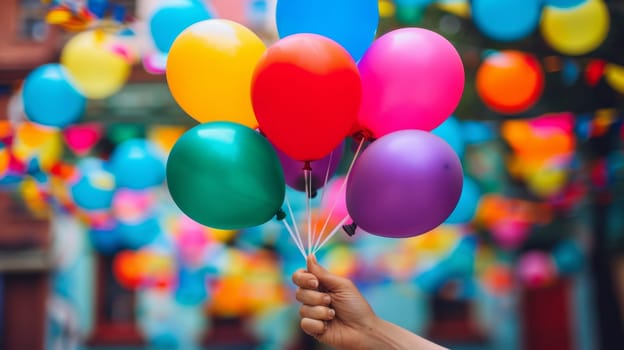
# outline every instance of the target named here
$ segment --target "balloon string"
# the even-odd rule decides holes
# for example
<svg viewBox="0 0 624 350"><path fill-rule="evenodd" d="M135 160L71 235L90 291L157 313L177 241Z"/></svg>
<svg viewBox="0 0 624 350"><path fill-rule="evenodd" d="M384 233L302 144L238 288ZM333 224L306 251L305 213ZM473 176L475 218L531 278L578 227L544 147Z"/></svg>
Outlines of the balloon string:
<svg viewBox="0 0 624 350"><path fill-rule="evenodd" d="M310 196L311 198L311 171L308 167L308 163L306 163L306 168L304 168L304 175L306 195L306 209L308 229L307 234L307 248L308 256L312 250L312 246L311 213Z"/></svg>
<svg viewBox="0 0 624 350"><path fill-rule="evenodd" d="M339 194L343 192L345 186L348 180L355 162L359 155L366 139L365 137L362 137L351 162L349 166L348 170L345 176L345 180L342 183L338 192ZM325 230L334 211L337 204L338 198L340 196L335 196L334 200L329 213L325 219L324 224L320 231L321 235ZM319 244L315 244L315 249L317 245Z"/></svg>
<svg viewBox="0 0 624 350"><path fill-rule="evenodd" d="M303 243L296 219L293 213L293 211L287 195L285 199L286 204L289 212L289 214L292 219L295 233L296 233L296 239L297 237L296 243L298 243L298 246L301 247L301 248L303 252Z"/></svg>
<svg viewBox="0 0 624 350"><path fill-rule="evenodd" d="M326 192L326 188L329 178L330 170L332 162L334 151L332 151L329 156L329 160L324 180L323 189L321 195L320 201L321 205L322 205ZM316 220L315 219L313 231L316 238L314 242L313 247L316 247L320 241L322 232L317 232L318 221Z"/></svg>
<svg viewBox="0 0 624 350"><path fill-rule="evenodd" d="M285 217L284 219L280 220L284 225L294 242L300 252L305 260L307 260L307 258L304 250L302 245L301 245L300 241L298 241L295 235L295 234L286 219Z"/></svg>
<svg viewBox="0 0 624 350"><path fill-rule="evenodd" d="M312 254L316 254L316 252L322 248L342 227L342 226L346 224L346 221L350 219L350 216L346 215L340 222L330 233L330 234L326 236L320 244L316 246L312 253Z"/></svg>

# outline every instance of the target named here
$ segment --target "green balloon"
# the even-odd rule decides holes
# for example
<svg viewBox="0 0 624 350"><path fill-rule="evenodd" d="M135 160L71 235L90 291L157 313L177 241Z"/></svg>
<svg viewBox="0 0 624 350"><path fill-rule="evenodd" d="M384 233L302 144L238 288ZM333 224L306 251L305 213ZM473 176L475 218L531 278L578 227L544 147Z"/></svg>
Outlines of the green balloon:
<svg viewBox="0 0 624 350"><path fill-rule="evenodd" d="M221 229L233 230L257 226L268 221L279 212L285 196L285 183L283 171L276 153L270 143L256 131L240 124L229 122L212 122L198 125L184 133L177 141L172 149L167 162L167 182L169 191L174 201L181 210L192 219L206 226Z"/></svg>

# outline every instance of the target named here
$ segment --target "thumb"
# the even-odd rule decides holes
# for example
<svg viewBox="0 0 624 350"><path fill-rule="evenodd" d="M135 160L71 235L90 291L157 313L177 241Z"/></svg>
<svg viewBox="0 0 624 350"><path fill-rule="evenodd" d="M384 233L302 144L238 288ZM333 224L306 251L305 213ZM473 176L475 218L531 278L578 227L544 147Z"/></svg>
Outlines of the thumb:
<svg viewBox="0 0 624 350"><path fill-rule="evenodd" d="M314 275L319 279L320 285L326 288L330 291L334 291L345 287L345 280L341 277L335 275L331 273L321 266L318 262L314 254L309 254L307 261L307 270Z"/></svg>

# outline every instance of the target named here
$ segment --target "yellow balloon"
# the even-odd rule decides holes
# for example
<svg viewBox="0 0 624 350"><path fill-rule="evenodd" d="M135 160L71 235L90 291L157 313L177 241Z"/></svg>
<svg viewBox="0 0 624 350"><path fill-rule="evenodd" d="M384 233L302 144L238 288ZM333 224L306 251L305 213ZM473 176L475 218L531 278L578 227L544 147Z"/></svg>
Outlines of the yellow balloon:
<svg viewBox="0 0 624 350"><path fill-rule="evenodd" d="M15 138L12 146L13 156L24 164L29 164L33 159L37 160L40 168L44 170L48 170L59 161L63 151L62 137L57 129L41 126L34 123L24 122L19 125L16 129Z"/></svg>
<svg viewBox="0 0 624 350"><path fill-rule="evenodd" d="M610 23L610 18L607 6L602 0L587 0L586 2L575 7L565 8L546 6L543 11L541 25L541 32L547 44L561 53L568 55L582 55L590 52L598 48L604 41L608 35Z"/></svg>
<svg viewBox="0 0 624 350"><path fill-rule="evenodd" d="M222 121L236 122L254 128L258 126L251 103L251 84L253 72L259 59L266 49L265 43L249 29L233 21L220 19L210 19L193 24L182 32L173 43L169 52L166 69L167 83L174 98L183 110L199 122Z"/></svg>
<svg viewBox="0 0 624 350"><path fill-rule="evenodd" d="M123 87L128 79L131 68L129 53L120 42L116 40L114 36L102 30L81 32L68 41L61 53L61 64L65 66L79 91L86 97L92 99L102 99L113 95Z"/></svg>
<svg viewBox="0 0 624 350"><path fill-rule="evenodd" d="M605 68L605 76L606 80L611 87L620 93L624 94L624 66L613 64L607 64Z"/></svg>
<svg viewBox="0 0 624 350"><path fill-rule="evenodd" d="M7 170L9 165L9 153L7 148L1 143L0 144L0 179Z"/></svg>
<svg viewBox="0 0 624 350"><path fill-rule="evenodd" d="M545 168L540 171L538 171L533 174L527 180L527 184L532 193L542 198L548 198L557 194L562 190L566 183L568 178L567 172L565 169L549 168Z"/></svg>

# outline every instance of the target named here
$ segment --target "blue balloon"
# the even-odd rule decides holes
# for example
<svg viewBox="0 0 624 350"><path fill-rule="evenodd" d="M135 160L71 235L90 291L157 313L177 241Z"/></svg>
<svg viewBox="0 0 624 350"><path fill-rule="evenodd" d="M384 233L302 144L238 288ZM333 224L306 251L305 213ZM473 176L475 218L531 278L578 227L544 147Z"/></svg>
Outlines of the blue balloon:
<svg viewBox="0 0 624 350"><path fill-rule="evenodd" d="M115 180L114 175L107 170L103 161L97 158L85 158L78 163L78 168L81 174L78 182L71 187L71 193L75 203L79 207L85 210L100 210L110 208L113 200L115 189Z"/></svg>
<svg viewBox="0 0 624 350"><path fill-rule="evenodd" d="M82 96L71 82L71 78L65 68L59 64L46 64L37 68L28 75L25 80L22 94L25 113L29 120L39 124L61 128L73 123L80 119L85 111L86 103L86 98Z"/></svg>
<svg viewBox="0 0 624 350"><path fill-rule="evenodd" d="M588 1L589 0L545 0L545 5L548 6L563 8L568 8L575 7L584 3Z"/></svg>
<svg viewBox="0 0 624 350"><path fill-rule="evenodd" d="M362 57L375 38L379 20L378 0L317 0L313 1L305 0L281 0L277 2L276 15L277 28L280 38L299 33L312 33L322 35L334 40L345 48L356 61Z"/></svg>
<svg viewBox="0 0 624 350"><path fill-rule="evenodd" d="M514 41L522 39L533 33L538 26L541 17L542 7L542 0L472 0L472 14L474 22L477 27L483 34L492 39L505 42Z"/></svg>
<svg viewBox="0 0 624 350"><path fill-rule="evenodd" d="M94 228L89 231L89 236L91 244L94 250L104 255L109 255L109 256L114 254L123 248L123 243L120 234L116 231L115 227L107 229L96 229Z"/></svg>
<svg viewBox="0 0 624 350"><path fill-rule="evenodd" d="M200 2L196 0L169 0L162 5L152 14L149 24L152 38L157 49L164 53L168 53L177 36L185 29L189 26L195 23L212 18L211 14L206 7Z"/></svg>
<svg viewBox="0 0 624 350"><path fill-rule="evenodd" d="M451 224L469 223L473 218L477 209L481 194L480 188L476 181L468 177L464 176L463 182L463 186L459 201L456 207L444 223Z"/></svg>
<svg viewBox="0 0 624 350"><path fill-rule="evenodd" d="M569 275L580 271L583 267L585 260L583 252L577 243L571 240L567 240L557 245L553 251L552 250L553 259L558 271L561 275Z"/></svg>
<svg viewBox="0 0 624 350"><path fill-rule="evenodd" d="M125 248L133 250L137 250L154 241L161 232L161 228L156 217L151 217L141 222L137 223L118 222L117 232L121 235L121 240Z"/></svg>
<svg viewBox="0 0 624 350"><path fill-rule="evenodd" d="M581 69L578 64L572 59L564 59L563 64L562 70L561 75L562 73L562 79L565 85L569 86L575 83L579 78L581 73Z"/></svg>
<svg viewBox="0 0 624 350"><path fill-rule="evenodd" d="M109 162L109 169L115 176L118 188L126 188L139 190L154 187L162 184L165 178L165 164L164 157L156 146L152 143L144 139L130 139L119 144L112 153Z"/></svg>
<svg viewBox="0 0 624 350"><path fill-rule="evenodd" d="M460 159L463 157L465 146L464 138L462 132L462 126L458 119L453 116L451 116L440 125L431 132L440 137L446 141L453 149Z"/></svg>
<svg viewBox="0 0 624 350"><path fill-rule="evenodd" d="M202 270L198 270L194 271L186 269L181 269L178 273L178 284L174 295L175 299L179 304L191 306L196 305L200 305L208 299L208 295L206 283L206 277Z"/></svg>
<svg viewBox="0 0 624 350"><path fill-rule="evenodd" d="M466 144L476 144L491 141L497 138L497 134L496 129L492 124L486 122L478 121L462 121L462 132L464 140Z"/></svg>

